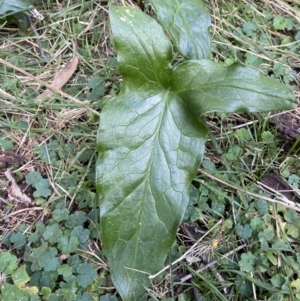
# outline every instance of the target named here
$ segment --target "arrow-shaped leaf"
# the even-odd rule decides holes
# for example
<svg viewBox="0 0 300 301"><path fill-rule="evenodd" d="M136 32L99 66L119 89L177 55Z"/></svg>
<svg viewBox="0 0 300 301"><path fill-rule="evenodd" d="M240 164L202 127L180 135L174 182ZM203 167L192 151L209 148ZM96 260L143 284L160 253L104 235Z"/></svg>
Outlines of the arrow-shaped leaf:
<svg viewBox="0 0 300 301"><path fill-rule="evenodd" d="M118 55L119 69L123 77L123 86L120 95L109 102L102 111L98 135L97 188L100 196L101 238L108 261L113 282L124 300L136 300L150 284L148 276L160 269L175 238L176 231L185 211L189 197L189 187L203 156L207 130L199 116L212 111L230 112L237 111L267 111L294 108L296 104L291 89L286 86L262 76L255 70L237 65L226 67L207 60L190 61L178 65L174 70L171 66L172 56L172 47L162 28L155 20L138 10L128 7L110 7L110 17L114 40ZM195 0L185 1L194 4Z"/></svg>
<svg viewBox="0 0 300 301"><path fill-rule="evenodd" d="M207 59L210 52L211 42L211 38L208 30L211 24L210 14L203 7L201 0L155 0L150 0L151 5L153 6L159 21L167 31L171 37L178 51L187 59Z"/></svg>
<svg viewBox="0 0 300 301"><path fill-rule="evenodd" d="M195 175L204 151L204 143L206 136L206 128L198 119L194 117L182 101L166 88L170 79L171 46L162 29L153 19L134 9L121 7L123 8L112 8L110 12L111 23L118 54L119 68L122 73L124 83L122 93L112 101L107 104L101 114L101 120L98 135L98 144L99 158L97 164L97 183L100 194L101 235L114 283L124 300L136 300L150 283L148 278L149 274L156 272L162 267L169 250L174 241L176 232L185 211L189 197L189 185Z"/></svg>

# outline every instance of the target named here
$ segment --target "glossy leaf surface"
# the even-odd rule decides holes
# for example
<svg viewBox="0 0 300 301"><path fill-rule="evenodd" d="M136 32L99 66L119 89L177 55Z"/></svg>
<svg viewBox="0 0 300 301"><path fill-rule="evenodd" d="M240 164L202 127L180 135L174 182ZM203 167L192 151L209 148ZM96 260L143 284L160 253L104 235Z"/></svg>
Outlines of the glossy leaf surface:
<svg viewBox="0 0 300 301"><path fill-rule="evenodd" d="M210 14L205 10L200 0L163 0L165 1L157 0L149 0L155 11L159 21L171 37L175 46L179 52L181 54L187 59L207 59L210 52L211 40L208 30L211 24Z"/></svg>
<svg viewBox="0 0 300 301"><path fill-rule="evenodd" d="M195 175L204 151L204 144L206 136L206 128L198 119L193 116L185 104L178 97L167 89L171 78L171 45L160 26L151 18L134 9L124 8L113 8L110 13L111 23L118 55L119 66L124 82L121 94L115 99L107 104L102 112L98 138L99 158L97 164L97 182L100 195L101 234L113 281L124 300L134 300L143 293L150 283L148 277L150 273L154 273L162 267L169 249L174 241L176 232L188 202L189 185Z"/></svg>
<svg viewBox="0 0 300 301"><path fill-rule="evenodd" d="M17 24L24 30L28 29L30 25L29 22L28 15L27 17L27 12L30 8L31 4L32 1L26 0L0 0L0 24L6 21L10 24Z"/></svg>
<svg viewBox="0 0 300 301"><path fill-rule="evenodd" d="M0 18L6 15L6 14L17 13L23 11L28 10L31 4L31 1L25 0L0 0Z"/></svg>
<svg viewBox="0 0 300 301"><path fill-rule="evenodd" d="M174 69L172 81L172 90L187 103L198 116L214 111L223 112L268 112L276 110L284 110L288 108L296 107L296 101L291 87L283 84L278 81L265 77L257 70L237 64L234 64L228 67L221 64L208 60L203 60L199 61L188 61L179 65Z"/></svg>
<svg viewBox="0 0 300 301"><path fill-rule="evenodd" d="M201 119L201 115L213 111L229 112L240 111L261 111L293 108L296 104L289 87L263 77L256 70L236 65L226 67L207 60L189 61L172 68L172 46L160 25L153 19L140 11L130 7L110 7L110 18L114 41L118 56L119 69L123 78L123 85L120 95L108 102L102 111L98 135L97 187L100 198L100 214L101 238L108 261L112 279L123 300L136 300L150 284L148 276L161 269L171 246L174 241L177 229L183 217L189 198L189 187L204 154L204 145L207 134L206 126Z"/></svg>

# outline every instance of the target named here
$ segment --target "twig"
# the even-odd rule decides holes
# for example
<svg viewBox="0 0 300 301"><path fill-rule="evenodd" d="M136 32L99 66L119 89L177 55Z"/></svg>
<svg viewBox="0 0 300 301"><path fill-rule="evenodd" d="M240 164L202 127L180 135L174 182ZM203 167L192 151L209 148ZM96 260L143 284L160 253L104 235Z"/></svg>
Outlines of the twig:
<svg viewBox="0 0 300 301"><path fill-rule="evenodd" d="M7 218L17 215L20 213L27 211L39 210L43 210L47 208L39 207L30 207L26 208L18 210L6 215L6 213L4 217Z"/></svg>
<svg viewBox="0 0 300 301"><path fill-rule="evenodd" d="M259 300L257 298L255 285L252 281L252 286L253 296L254 300ZM253 279L253 273L251 270L250 274Z"/></svg>
<svg viewBox="0 0 300 301"><path fill-rule="evenodd" d="M27 195L23 193L8 169L4 172L5 175L11 184L10 188L9 195L10 196L15 200L22 203L25 202L31 203L31 199Z"/></svg>
<svg viewBox="0 0 300 301"><path fill-rule="evenodd" d="M211 232L222 222L223 222L222 218L221 220L219 220L217 224L216 224L208 231L199 239L196 242L193 246L179 258L177 259L169 265L165 267L157 273L148 277L150 279L152 279L156 277L164 271L168 269L175 264L181 261L187 257L187 255L191 253L199 243L201 241Z"/></svg>
<svg viewBox="0 0 300 301"><path fill-rule="evenodd" d="M224 283L225 281L225 280L219 272L215 271L215 270L213 267L212 269L215 273L215 275L217 279L220 283ZM205 256L200 254L199 257L202 259L203 263L207 264L208 262L208 256ZM189 238L195 240L190 232L185 228L184 227L184 231ZM225 294L228 294L226 286L225 288L224 286L223 290ZM193 281L193 277L190 281L192 282ZM195 296L194 297L194 299L197 300ZM192 293L194 294L194 292ZM194 288L193 289L194 291Z"/></svg>
<svg viewBox="0 0 300 301"><path fill-rule="evenodd" d="M36 29L29 16L27 16L27 18L29 22L31 28L36 37L36 41L38 45L40 52L42 58L48 63L50 62L50 59L45 55L43 47L39 38L38 37L39 35Z"/></svg>
<svg viewBox="0 0 300 301"><path fill-rule="evenodd" d="M244 244L220 256L220 260L221 259L225 258L238 251L247 246L247 244ZM200 273L202 271L215 265L218 261L219 260L214 260L212 261L198 269L197 271L196 269L196 273ZM186 276L182 278L181 278L180 282L184 282L192 278L193 276L194 275L190 274Z"/></svg>

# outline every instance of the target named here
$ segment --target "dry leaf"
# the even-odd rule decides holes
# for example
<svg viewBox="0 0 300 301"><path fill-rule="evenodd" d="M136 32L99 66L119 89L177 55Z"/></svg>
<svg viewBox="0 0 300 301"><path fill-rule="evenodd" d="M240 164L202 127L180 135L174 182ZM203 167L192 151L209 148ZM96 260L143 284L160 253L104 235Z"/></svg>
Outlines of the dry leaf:
<svg viewBox="0 0 300 301"><path fill-rule="evenodd" d="M285 196L287 198L291 200L299 203L300 202L300 198L296 195L292 188L282 177L275 173L267 173L269 174L265 174L260 180L260 184L261 182L264 186L262 187L268 190L268 191L275 192L273 191L278 192Z"/></svg>
<svg viewBox="0 0 300 301"><path fill-rule="evenodd" d="M74 56L70 62L64 67L64 69L59 72L56 76L50 86L54 88L54 89L59 90L65 85L74 73L77 68L78 62L79 60L77 56ZM43 93L36 97L36 100L40 100L42 99L51 97L53 93L50 89L46 89Z"/></svg>
<svg viewBox="0 0 300 301"><path fill-rule="evenodd" d="M18 202L27 202L31 203L31 199L25 194L22 192L20 188L11 174L9 170L6 170L5 173L4 173L7 178L11 184L7 190L9 198L14 200Z"/></svg>
<svg viewBox="0 0 300 301"><path fill-rule="evenodd" d="M0 152L0 169L9 167L10 165L17 164L22 164L27 160L22 156L9 151L2 151L4 152Z"/></svg>

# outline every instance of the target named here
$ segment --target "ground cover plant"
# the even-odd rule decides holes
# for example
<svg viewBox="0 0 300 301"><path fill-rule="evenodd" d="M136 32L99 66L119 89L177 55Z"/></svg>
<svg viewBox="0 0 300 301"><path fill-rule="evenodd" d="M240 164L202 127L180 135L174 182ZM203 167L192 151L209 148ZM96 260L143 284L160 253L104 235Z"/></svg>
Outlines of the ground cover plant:
<svg viewBox="0 0 300 301"><path fill-rule="evenodd" d="M102 107L120 92L123 82L117 63L108 15L109 4L121 6L139 7L146 13L155 18L154 10L148 1L117 1L70 0L55 2L51 1L15 2L28 5L32 3L37 11L21 9L31 20L33 27L22 16L5 18L0 27L0 280L0 300L105 300L122 300L111 280L111 274L99 236L99 221L95 180L95 169L97 157L95 139ZM201 166L190 187L190 199L174 243L160 272L149 277L152 284L140 300L299 300L299 233L298 214L299 186L299 109L278 114L248 114L210 113L204 116L210 130ZM267 76L292 85L299 100L299 4L294 1L234 1L208 1L203 4L212 17L211 33L212 39L210 59L228 66L235 62L254 67ZM184 60L174 47L173 67ZM64 83L62 87L56 84L55 78Z"/></svg>

